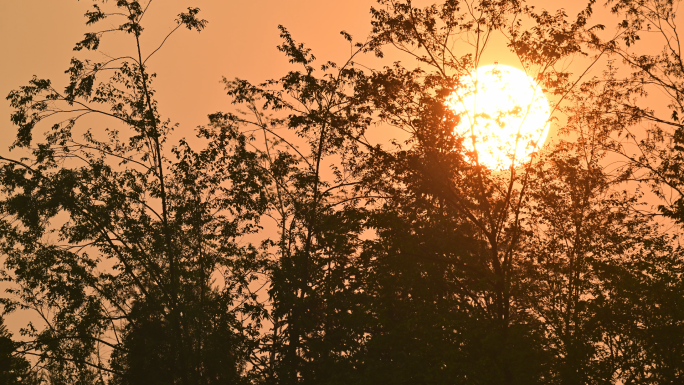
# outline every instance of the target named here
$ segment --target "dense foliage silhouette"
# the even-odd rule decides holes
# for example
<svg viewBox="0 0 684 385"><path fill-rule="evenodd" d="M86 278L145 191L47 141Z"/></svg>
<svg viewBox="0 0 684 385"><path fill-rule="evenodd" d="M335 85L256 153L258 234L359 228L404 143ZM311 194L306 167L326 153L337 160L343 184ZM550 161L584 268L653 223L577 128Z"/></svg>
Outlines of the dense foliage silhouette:
<svg viewBox="0 0 684 385"><path fill-rule="evenodd" d="M2 312L29 311L38 318L12 337L0 323L0 378L4 383L103 384L676 384L684 380L684 258L679 242L683 218L681 97L684 66L673 42L678 40L673 1L608 1L620 21L617 35L607 38L592 20L594 1L574 17L536 9L518 1L448 1L420 8L408 1L379 0L371 12L372 33L363 43L342 32L352 51L346 63L320 62L281 25L281 51L294 67L282 77L260 83L224 79L231 110L211 114L194 139L170 143L176 126L159 114L153 82L155 76L140 45L147 1L94 2L86 24L106 23L117 27L88 34L73 49L96 51L113 33L126 34L132 43L130 53L100 62L74 58L68 68L69 84L63 91L37 76L8 95L15 127L14 158L0 157L0 246L7 289ZM476 152L453 130L462 118L444 104L464 76L476 69L495 34L504 37L523 68L553 97L558 136L518 167L496 172L479 164ZM655 20L667 50L652 57L639 52L639 37ZM640 99L655 88L670 92L669 119L658 116ZM178 15L176 28L200 31L207 26L196 7ZM362 64L367 54L381 58L391 49L409 58L374 70ZM580 74L565 71L564 60L587 60ZM644 205L643 193L655 193L661 205L653 213ZM404 137L381 145L368 139L375 129L388 138ZM610 57L601 76L589 78L587 72ZM634 134L645 121L653 124Z"/></svg>

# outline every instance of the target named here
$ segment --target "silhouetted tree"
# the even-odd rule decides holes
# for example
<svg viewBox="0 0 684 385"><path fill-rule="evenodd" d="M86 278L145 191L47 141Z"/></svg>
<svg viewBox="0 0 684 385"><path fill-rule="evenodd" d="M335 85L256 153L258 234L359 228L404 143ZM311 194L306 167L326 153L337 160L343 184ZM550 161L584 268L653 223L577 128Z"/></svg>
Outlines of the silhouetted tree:
<svg viewBox="0 0 684 385"><path fill-rule="evenodd" d="M211 116L211 125L199 129L198 136L210 142L200 151L195 151L183 140L171 149L165 142L174 126L159 116L152 86L154 75L145 63L156 50L144 56L141 48L142 20L149 2L122 1L94 6L86 15L88 24L120 21L116 28L87 34L74 50L96 50L105 35L120 32L130 39L132 52L101 62L73 59L67 72L71 80L63 92L54 88L49 80L35 78L7 97L15 110L11 119L18 129L13 148L25 155L20 159L2 158L1 245L12 286L5 310L19 307L36 311L45 327L28 327L24 349L49 371L51 384L245 383L246 358L251 355L263 309L248 288L261 264L257 249L240 243L239 236L257 231L259 217L266 205L256 154L247 150L245 137L220 115ZM191 8L178 16L176 29L202 30L207 22L197 17L199 9ZM100 117L97 128L83 129L89 116Z"/></svg>
<svg viewBox="0 0 684 385"><path fill-rule="evenodd" d="M1 158L0 242L9 297L3 300L5 313L20 308L36 311L43 325L29 324L19 345L0 328L0 348L14 366L1 373L59 384L535 384L676 383L682 379L683 261L676 234L669 233L642 210L640 186L635 192L624 187L636 178L664 196L660 187L680 188L679 57L675 48L658 57L628 52L619 39L632 48L647 18L673 23L672 3L616 2L614 11L627 16L616 39L603 42L596 33L603 26L590 24L593 2L571 19L562 11L552 14L517 1L452 1L417 8L411 1L380 0L372 12L372 34L360 44L343 32L353 51L345 64L321 63L281 25L281 49L294 68L281 78L256 84L241 79L223 80L235 111L210 114L208 126L198 128L198 149L181 140L175 147L166 144L174 126L158 114L151 74L139 44L147 2L124 0L95 6L86 16L88 24L124 18L112 32L126 33L133 43L133 55L97 62L72 59L67 89L58 92L49 80L35 78L8 96L18 131L13 147L23 158ZM454 130L462 119L445 103L480 64L494 34L505 39L527 73L558 99L553 108L566 118L556 123L561 136L540 152L539 143L520 137L517 144L537 148L534 155L504 170L491 170L479 162L477 139ZM612 61L601 79L567 73L562 62L594 51L593 66L605 52L621 55L636 72L621 81ZM633 101L649 81L673 92L672 117L666 122ZM625 150L624 139L635 125L647 119L672 126L673 130L650 129L637 157ZM360 64L367 53L381 57L392 48L410 59L373 70ZM402 131L407 141L382 146L366 140L367 130ZM192 7L178 16L178 27L202 30L206 24ZM88 33L75 49L96 50L106 32ZM681 198L660 207L673 220L681 219ZM111 120L93 120L94 129L81 129L89 115ZM616 151L628 160L617 166L610 162ZM21 355L35 359L35 371Z"/></svg>
<svg viewBox="0 0 684 385"><path fill-rule="evenodd" d="M615 39L598 41L594 45L595 50L610 53L613 60L603 74L588 85L591 90L585 98L584 116L593 116L596 121L610 122L603 130L602 147L614 155L616 172L622 173L624 178L638 182L641 189L650 191L658 201L657 210L641 209L650 215L664 217L666 223L671 221L676 224L664 233L675 237L666 244L656 242L649 247L653 255L633 262L617 275L602 277L620 300L610 304L627 318L621 327L622 339L630 342L621 344L624 350L626 378L634 383L678 383L684 378L684 361L681 349L684 339L677 326L683 323L681 287L683 283L679 274L682 264L681 248L676 237L680 234L684 211L682 190L683 176L683 127L681 122L684 69L680 50L681 40L677 28L681 21L677 16L678 1L626 1L607 1L619 21ZM649 95L659 94L660 106L648 102Z"/></svg>
<svg viewBox="0 0 684 385"><path fill-rule="evenodd" d="M656 291L682 285L677 273L682 263L681 249L647 216L640 214L639 195L622 192L621 184L631 178L624 168L612 169L606 156L613 150L610 139L635 121L610 115L621 97L591 80L579 88L580 81L554 68L562 58L596 47L600 41L588 23L591 4L570 24L563 12L553 15L507 2L488 2L477 5L449 2L420 9L407 2L381 2L387 8L375 12L373 49L396 47L420 60L422 67L408 71L398 64L375 74L367 91L376 114L386 122L412 133L408 150L376 151L377 171L371 178L378 190L389 195L388 205L381 210L381 219L404 205L409 225L401 232L401 215L391 216L379 236L386 264L388 284L383 294L369 300L369 309L387 311L378 326L381 333L369 333L368 349L374 345L374 338L382 339L375 358L364 362L380 363L375 382L387 377L391 383L449 383L456 374L473 383L600 383L606 381L653 381L661 370L667 382L679 377L672 363L680 360L670 344L643 343L644 335L661 335L663 326L646 327L647 312L659 302ZM517 169L495 172L479 167L476 154L469 154L452 130L458 118L449 115L444 100L458 84L458 80L475 67L491 33L502 31L526 68L549 90L570 104L556 106L570 117L560 131L573 140L562 140ZM431 329L437 336L440 330L452 330L464 340L447 348L449 339L421 334ZM450 217L458 233L439 241L435 237L445 230L439 225L442 217ZM449 39L476 42L474 53L461 56ZM656 324L678 324L679 311L675 309ZM627 304L643 310L630 309L631 318L615 312ZM445 297L456 301L442 313L437 313ZM667 361L655 362L639 358L669 355ZM405 328L391 321L399 315L407 317ZM524 31L523 15L537 23ZM468 351L468 339L472 337L480 351ZM452 321L469 319L477 321L457 327ZM439 288L425 298L417 295L435 286ZM430 354L441 342L444 355ZM432 307L416 311L423 300ZM679 304L680 296L669 298L668 303ZM391 337L382 336L389 330L399 330ZM461 289L452 294L445 290L450 286ZM440 376L453 368L466 369ZM429 268L439 260L442 269ZM452 353L453 362L442 361ZM654 276L660 269L669 273Z"/></svg>
<svg viewBox="0 0 684 385"><path fill-rule="evenodd" d="M524 213L528 204L532 168L538 158L526 159L523 166L502 171L490 170L479 163L476 151L468 151L463 141L471 138L454 135L454 127L460 121L446 105L446 100L464 77L472 76L492 35L504 35L528 72L553 92L561 94L569 91L568 74L553 68L561 58L581 53L582 40L592 38L585 21L590 9L582 11L572 24L564 14L538 13L515 2L445 3L421 8L414 7L411 2L389 2L380 2L384 7L374 12L372 49L379 50L394 47L414 57L422 66L411 71L398 64L377 73L367 91L377 114L387 123L412 134L408 148L386 154L378 167L391 179L385 186L403 186L390 201L387 210L405 205L410 219L405 236L384 241L400 246L412 238L413 247L394 250L397 268L406 259L413 270L427 269L430 264L440 263L430 269L435 276L423 271L421 280L408 280L403 291L419 290L441 281L444 292L433 292L430 299L405 299L406 307L421 301L431 304L446 303L443 313L425 318L424 323L411 325L412 330L431 330L450 334L449 362L442 363L429 353L414 361L416 351L430 352L435 345L422 338L414 340L419 346L407 345L399 350L417 367L435 368L425 372L411 371L412 376L399 374L395 381L447 383L452 375L474 383L544 383L549 360L542 350L544 332L536 318L518 296L527 291L529 282L521 278L523 263L519 254L528 233ZM428 241L441 232L429 222L439 223L449 217L456 234ZM532 34L525 32L520 21L524 17L536 21ZM397 230L391 222L384 224L385 234L391 234ZM552 30L567 37L563 42L546 32ZM457 41L473 42L472 47L457 45ZM436 337L436 341L447 342L446 337ZM397 364L394 373L403 373Z"/></svg>
<svg viewBox="0 0 684 385"><path fill-rule="evenodd" d="M366 79L364 73L352 64L353 56L341 66L328 62L320 66L320 75L314 66L315 57L301 44L297 44L286 29L281 26L282 45L278 47L297 68L280 79L254 85L244 80L225 81L228 94L233 97L233 103L247 108L251 116L229 115L247 131L255 130L253 144L262 156L264 169L268 177L268 215L276 225L278 236L264 241L269 258L266 270L269 278L270 330L264 334L260 360L255 367L269 383L348 383L351 365L348 358L362 347L363 335L358 328L350 327L361 314L359 310L361 299L358 290L360 275L356 261L361 245L360 234L364 229L365 211L361 196L357 195L359 179L355 174L355 167L366 154L362 153L354 139L362 135L368 123L371 112L367 106L357 101L353 91L353 85ZM351 37L342 33L353 47ZM363 46L356 44L357 55Z"/></svg>
<svg viewBox="0 0 684 385"><path fill-rule="evenodd" d="M27 384L25 385L39 384L40 382L36 374L32 369L30 362L26 358L21 355L21 343L14 341L11 334L4 325L4 320L0 316L0 380L3 384L12 385Z"/></svg>

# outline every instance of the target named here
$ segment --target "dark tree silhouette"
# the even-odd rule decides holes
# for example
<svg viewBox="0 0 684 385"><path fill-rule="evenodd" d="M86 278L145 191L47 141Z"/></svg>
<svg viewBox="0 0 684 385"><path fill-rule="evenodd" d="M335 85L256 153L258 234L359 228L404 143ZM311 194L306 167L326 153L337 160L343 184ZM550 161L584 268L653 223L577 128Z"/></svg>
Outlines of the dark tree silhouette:
<svg viewBox="0 0 684 385"><path fill-rule="evenodd" d="M0 317L0 380L3 384L12 385L27 384L25 385L39 384L40 382L34 371L32 371L31 363L21 355L22 349L22 343L12 340L12 336L6 328L2 317Z"/></svg>
<svg viewBox="0 0 684 385"><path fill-rule="evenodd" d="M140 39L146 6L138 1L120 1L110 4L97 5L87 14L87 24L120 21L115 29L86 35L74 50L96 50L108 33L123 33L130 39L132 52L103 62L72 60L68 71L71 83L62 91L55 89L50 81L36 78L7 97L15 110L12 120L18 129L13 148L28 154L22 159L2 159L1 244L12 287L5 311L18 307L34 310L46 327L27 329L24 350L50 373L50 383L119 383L124 384L177 383L188 384L249 382L244 375L247 357L251 356L263 310L248 287L262 265L256 249L240 244L237 237L257 231L259 217L266 204L255 153L246 150L246 138L219 114L211 117L209 126L200 128L197 135L211 143L200 151L195 151L184 141L169 149L165 142L174 126L159 116L152 86L153 75L145 61L157 51L141 52ZM199 9L191 8L178 16L176 29L202 30L207 22L197 17ZM105 119L98 129L83 129L82 119L94 115Z"/></svg>
<svg viewBox="0 0 684 385"><path fill-rule="evenodd" d="M88 34L74 49L96 50L110 32L129 36L133 52L102 62L72 59L67 89L57 91L49 80L36 78L8 95L18 133L12 147L20 156L0 159L0 245L4 257L3 277L11 285L2 310L33 310L43 325L28 324L19 343L0 327L0 380L58 384L627 384L679 383L683 379L683 258L676 227L667 230L644 210L642 191L650 187L664 200L664 186L678 192L681 186L680 59L674 46L658 57L631 51L649 20L660 20L659 30L672 43L673 3L615 1L613 11L625 18L615 39L604 41L591 21L594 1L571 19L563 10L553 14L516 1L448 1L420 8L408 1L380 0L372 10L372 33L363 43L342 32L353 52L345 63L320 62L281 25L281 50L294 68L281 78L260 83L223 79L234 110L209 114L209 123L196 131L203 144L194 149L183 139L173 147L166 142L175 126L158 114L151 73L139 44L147 2L124 0L94 5L86 23L121 20L115 30ZM554 123L560 135L542 150L539 143L518 141L537 150L518 167L492 171L479 162L475 138L454 131L462 119L445 102L478 66L494 35L504 38L526 72L556 98L552 110L565 118ZM670 118L659 118L636 98L653 86L671 91ZM609 62L602 77L586 79L588 70L608 54L621 56L634 72L621 80L615 62ZM363 65L365 55L382 56L393 49L409 58L374 70ZM177 27L200 31L206 26L195 7L178 16ZM367 132L402 132L408 140L383 146L368 141ZM660 205L661 214L682 222L681 195ZM566 73L563 61L595 53L582 74ZM630 131L644 120L670 126L670 131L654 126L642 141ZM97 128L83 129L86 116L99 116ZM624 141L638 144L639 154L630 153ZM615 166L615 153L627 160Z"/></svg>

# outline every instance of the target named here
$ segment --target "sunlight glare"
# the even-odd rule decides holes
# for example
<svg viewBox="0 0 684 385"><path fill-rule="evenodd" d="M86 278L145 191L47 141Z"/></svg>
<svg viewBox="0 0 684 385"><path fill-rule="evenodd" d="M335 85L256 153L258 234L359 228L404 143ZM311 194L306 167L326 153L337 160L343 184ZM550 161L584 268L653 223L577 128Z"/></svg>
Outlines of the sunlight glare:
<svg viewBox="0 0 684 385"><path fill-rule="evenodd" d="M456 134L465 138L464 143L466 149L471 152L476 149L479 164L493 170L503 170L520 166L543 145L549 130L549 104L542 90L534 80L522 71L505 65L496 64L479 67L472 75L462 77L459 88L452 93L447 103L462 119L455 129ZM470 159L474 164L476 159Z"/></svg>

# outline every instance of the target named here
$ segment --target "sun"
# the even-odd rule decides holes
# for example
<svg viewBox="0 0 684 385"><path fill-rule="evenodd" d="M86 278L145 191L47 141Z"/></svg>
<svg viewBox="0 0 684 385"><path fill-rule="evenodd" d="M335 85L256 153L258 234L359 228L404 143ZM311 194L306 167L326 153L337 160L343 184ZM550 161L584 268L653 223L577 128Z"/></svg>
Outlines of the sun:
<svg viewBox="0 0 684 385"><path fill-rule="evenodd" d="M476 153L479 164L493 170L503 170L519 166L530 159L545 141L549 128L549 104L542 90L534 80L522 71L506 65L495 64L480 67L473 73L460 79L460 85L448 98L447 105L462 118L454 130L456 134L465 138L464 143L466 149L471 153ZM469 160L475 164L474 154Z"/></svg>

